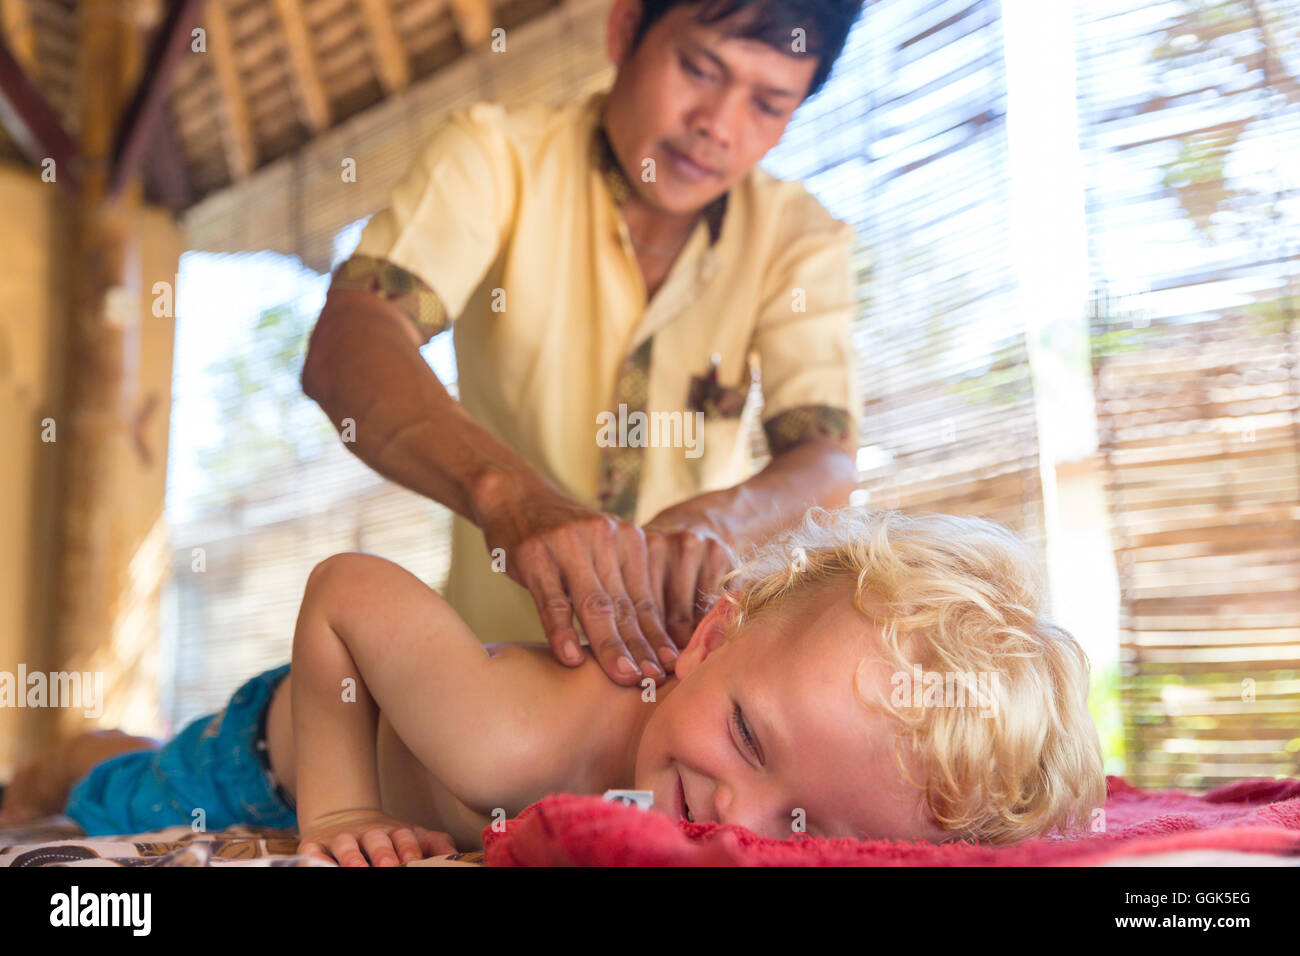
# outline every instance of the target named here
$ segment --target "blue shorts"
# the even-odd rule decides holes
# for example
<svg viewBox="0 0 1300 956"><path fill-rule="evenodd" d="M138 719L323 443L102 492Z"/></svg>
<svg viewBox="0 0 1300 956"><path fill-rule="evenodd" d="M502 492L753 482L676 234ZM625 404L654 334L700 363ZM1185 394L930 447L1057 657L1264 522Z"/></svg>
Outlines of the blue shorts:
<svg viewBox="0 0 1300 956"><path fill-rule="evenodd" d="M241 686L221 712L196 719L161 749L123 753L97 765L71 789L65 813L90 836L140 833L180 824L195 826L201 820L203 829L213 832L235 824L251 824L280 829L297 829L296 813L287 794L276 785L269 771L269 760L257 746L264 743L266 714L274 690L291 666L286 664L254 677Z"/></svg>

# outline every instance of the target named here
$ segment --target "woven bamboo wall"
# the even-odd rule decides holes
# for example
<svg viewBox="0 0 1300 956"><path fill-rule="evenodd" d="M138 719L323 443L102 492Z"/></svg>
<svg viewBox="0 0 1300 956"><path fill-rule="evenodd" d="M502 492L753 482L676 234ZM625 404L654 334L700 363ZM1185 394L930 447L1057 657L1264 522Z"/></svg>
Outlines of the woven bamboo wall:
<svg viewBox="0 0 1300 956"><path fill-rule="evenodd" d="M1137 785L1207 788L1244 777L1300 774L1300 420L1300 328L1294 316L1276 312L1270 317L1246 312L1186 325L1153 325L1133 330L1134 351L1094 355L1099 415L1122 596L1122 688L1130 779ZM1100 321L1097 332L1114 332L1114 323Z"/></svg>

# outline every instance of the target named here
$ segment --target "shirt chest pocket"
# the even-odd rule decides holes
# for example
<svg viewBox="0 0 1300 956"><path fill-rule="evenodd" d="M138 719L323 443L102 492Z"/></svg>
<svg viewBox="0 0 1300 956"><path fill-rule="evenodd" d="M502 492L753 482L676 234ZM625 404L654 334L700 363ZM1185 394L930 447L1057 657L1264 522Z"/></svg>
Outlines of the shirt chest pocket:
<svg viewBox="0 0 1300 956"><path fill-rule="evenodd" d="M743 379L731 386L720 381L717 365L712 366L706 374L690 376L686 407L690 412L703 412L705 422L721 420L739 420L744 410L752 382L752 374L747 363Z"/></svg>
<svg viewBox="0 0 1300 956"><path fill-rule="evenodd" d="M716 366L704 374L691 376L688 389L687 408L698 424L698 441L687 452L687 465L692 475L694 485L701 491L730 486L744 478L744 443L741 439L742 421L752 383L752 374L747 363L743 375L739 380L722 379Z"/></svg>

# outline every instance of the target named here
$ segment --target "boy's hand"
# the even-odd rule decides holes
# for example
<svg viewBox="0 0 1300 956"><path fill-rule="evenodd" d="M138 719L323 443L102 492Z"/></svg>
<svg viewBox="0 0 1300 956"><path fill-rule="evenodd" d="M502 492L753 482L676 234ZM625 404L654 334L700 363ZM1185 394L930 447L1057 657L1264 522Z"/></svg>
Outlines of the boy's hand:
<svg viewBox="0 0 1300 956"><path fill-rule="evenodd" d="M393 866L437 855L457 852L449 834L429 830L386 815L378 810L363 809L339 811L322 816L300 831L299 854L344 866Z"/></svg>

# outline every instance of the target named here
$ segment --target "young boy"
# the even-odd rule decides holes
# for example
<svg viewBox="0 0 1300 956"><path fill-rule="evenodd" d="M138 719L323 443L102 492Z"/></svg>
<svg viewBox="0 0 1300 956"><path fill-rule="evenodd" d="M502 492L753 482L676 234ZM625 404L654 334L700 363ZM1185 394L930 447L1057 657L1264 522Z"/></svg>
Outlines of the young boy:
<svg viewBox="0 0 1300 956"><path fill-rule="evenodd" d="M133 750L101 762L104 749L154 746L142 737L72 748L29 780L76 780L64 811L90 833L135 832L203 818L209 830L241 822L300 829L300 852L346 865L386 865L479 846L483 828L553 792L594 793L620 787L654 791L654 809L680 819L734 823L779 840L798 830L814 836L1010 843L1080 823L1105 797L1098 736L1087 709L1088 663L1074 638L1042 617L1040 582L1030 553L1010 532L984 519L846 509L832 513L812 508L802 525L767 543L731 574L726 593L698 627L670 675L659 687L623 688L609 681L592 657L574 670L556 663L545 646L500 644L484 647L438 594L395 564L366 554L339 554L319 564L308 580L294 638L292 663L248 681L222 713L195 721L162 750ZM265 723L266 762L256 756Z"/></svg>

